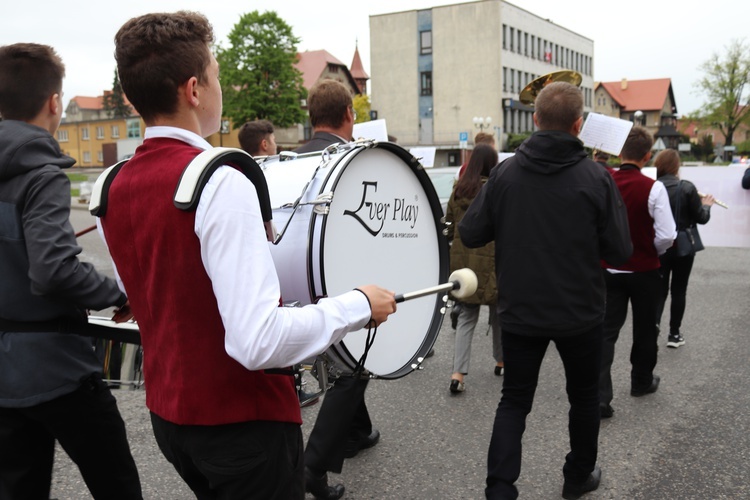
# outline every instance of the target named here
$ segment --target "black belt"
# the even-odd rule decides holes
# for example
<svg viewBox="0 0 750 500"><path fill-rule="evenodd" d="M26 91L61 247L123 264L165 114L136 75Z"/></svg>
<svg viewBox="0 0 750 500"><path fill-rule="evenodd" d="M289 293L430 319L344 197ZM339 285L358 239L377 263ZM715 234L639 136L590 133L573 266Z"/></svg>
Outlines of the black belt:
<svg viewBox="0 0 750 500"><path fill-rule="evenodd" d="M131 331L78 321L73 319L64 319L34 322L32 321L25 322L8 320L0 318L0 331L11 332L55 332L65 334L73 334L83 336L106 339L115 341L140 345L141 341L139 332Z"/></svg>

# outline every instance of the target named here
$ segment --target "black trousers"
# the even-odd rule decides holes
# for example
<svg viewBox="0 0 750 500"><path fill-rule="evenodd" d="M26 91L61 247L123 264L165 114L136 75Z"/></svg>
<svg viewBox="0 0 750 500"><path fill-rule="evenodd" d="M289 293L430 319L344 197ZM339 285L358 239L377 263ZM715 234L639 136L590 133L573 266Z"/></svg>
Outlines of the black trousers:
<svg viewBox="0 0 750 500"><path fill-rule="evenodd" d="M330 471L340 473L343 466L345 449L348 441L356 440L369 435L372 431L372 425L367 408L365 404L364 396L369 380L349 377L342 377L337 380L332 388L327 391L314 426L309 437L305 453L305 466L318 473Z"/></svg>
<svg viewBox="0 0 750 500"><path fill-rule="evenodd" d="M151 418L154 435L161 451L200 500L210 499L231 500L239 499L256 500L302 500L304 496L303 453L301 427L297 424L281 422L257 421L212 426L178 425L167 421L152 413Z"/></svg>
<svg viewBox="0 0 750 500"><path fill-rule="evenodd" d="M48 500L50 493L56 439L79 469L93 497L97 499L118 499L129 500L142 498L141 486L136 466L129 448L124 423L117 408L115 399L99 374L88 379L74 392L30 408L0 408L0 500Z"/></svg>
<svg viewBox="0 0 750 500"><path fill-rule="evenodd" d="M486 498L494 500L516 499L519 495L515 484L521 472L522 442L527 416L531 410L541 365L550 341L554 342L564 366L568 400L570 404L568 429L570 438L570 451L566 456L563 472L565 479L576 482L585 480L594 468L597 460L600 418L598 392L598 379L600 367L602 340L602 324L574 336L560 338L543 332L533 337L514 334L503 328L502 335L505 370L501 399L496 412L488 454L488 468Z"/></svg>
<svg viewBox="0 0 750 500"><path fill-rule="evenodd" d="M632 307L632 329L633 341L630 355L631 369L631 388L638 390L647 388L652 382L654 369L657 362L657 339L658 335L657 314L660 302L661 286L661 278L658 269L649 272L621 273L614 274L604 271L607 293L607 300L604 324L604 339L600 380L600 401L609 404L613 398L611 367L614 359L615 345L627 316L629 302Z"/></svg>
<svg viewBox="0 0 750 500"><path fill-rule="evenodd" d="M677 257L675 253L674 249L670 249L660 258L661 264L661 273L662 277L661 286L661 298L657 315L657 324L660 324L667 297L670 293L670 280L671 282L671 302L669 326L669 334L676 335L680 335L680 330L686 307L686 294L689 280L695 257L691 256Z"/></svg>

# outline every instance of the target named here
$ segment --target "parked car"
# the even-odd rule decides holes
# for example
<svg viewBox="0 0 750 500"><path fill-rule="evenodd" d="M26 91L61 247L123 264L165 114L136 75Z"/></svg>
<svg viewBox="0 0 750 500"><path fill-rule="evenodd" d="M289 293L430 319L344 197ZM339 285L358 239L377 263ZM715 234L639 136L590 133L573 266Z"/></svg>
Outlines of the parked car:
<svg viewBox="0 0 750 500"><path fill-rule="evenodd" d="M439 198L443 211L443 216L446 212L448 202L453 189L454 184L456 180L456 175L460 167L456 166L454 167L440 167L426 168L425 170L431 180Z"/></svg>

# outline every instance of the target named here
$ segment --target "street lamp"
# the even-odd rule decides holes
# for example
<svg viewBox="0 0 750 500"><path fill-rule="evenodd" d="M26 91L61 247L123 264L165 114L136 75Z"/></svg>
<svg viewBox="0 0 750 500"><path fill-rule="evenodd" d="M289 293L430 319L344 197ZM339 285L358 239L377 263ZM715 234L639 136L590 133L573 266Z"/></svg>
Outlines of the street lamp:
<svg viewBox="0 0 750 500"><path fill-rule="evenodd" d="M637 125L643 125L644 114L641 110L637 110L634 114L634 123Z"/></svg>
<svg viewBox="0 0 750 500"><path fill-rule="evenodd" d="M487 116L488 117L474 117L472 121L473 121L474 126L482 131L491 127L491 121L492 121L491 117Z"/></svg>

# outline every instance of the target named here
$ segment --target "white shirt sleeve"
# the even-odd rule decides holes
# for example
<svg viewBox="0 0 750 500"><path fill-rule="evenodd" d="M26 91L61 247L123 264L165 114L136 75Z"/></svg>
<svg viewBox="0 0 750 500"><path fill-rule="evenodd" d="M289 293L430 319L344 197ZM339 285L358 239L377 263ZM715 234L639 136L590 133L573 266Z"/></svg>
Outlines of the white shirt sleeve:
<svg viewBox="0 0 750 500"><path fill-rule="evenodd" d="M216 170L203 190L196 212L195 232L200 241L202 262L210 278L225 329L225 349L229 355L250 370L286 367L318 355L343 338L346 333L363 328L370 319L371 313L368 299L360 291L353 291L300 308L279 307L280 286L263 226L257 194L254 185L234 168L223 166Z"/></svg>
<svg viewBox="0 0 750 500"><path fill-rule="evenodd" d="M676 236L676 225L672 213L666 188L660 181L656 181L653 185L648 197L648 207L649 213L654 220L654 228L655 232L654 245L657 251L658 255L662 255L668 249L671 247Z"/></svg>

